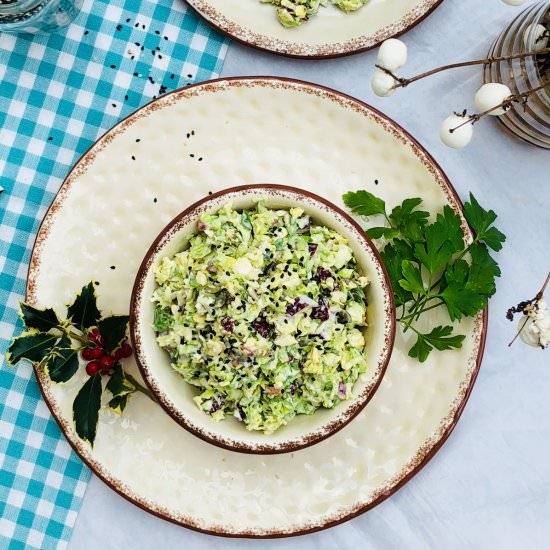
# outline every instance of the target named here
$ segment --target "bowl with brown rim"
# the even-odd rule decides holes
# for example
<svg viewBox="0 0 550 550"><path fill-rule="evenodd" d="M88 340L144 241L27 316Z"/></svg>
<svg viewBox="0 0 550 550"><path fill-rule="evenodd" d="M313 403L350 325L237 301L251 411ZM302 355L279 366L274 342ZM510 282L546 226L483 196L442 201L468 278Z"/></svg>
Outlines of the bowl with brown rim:
<svg viewBox="0 0 550 550"><path fill-rule="evenodd" d="M206 441L229 450L258 454L274 454L295 451L322 441L341 429L363 410L374 395L382 379L391 356L395 335L395 307L390 283L379 253L358 224L340 208L323 198L298 188L272 184L258 184L231 188L211 195L191 205L169 223L156 238L145 255L137 274L132 293L130 316L130 330L138 366L145 382L158 402L173 419L190 432ZM229 203L237 210L250 210L260 201L268 207L280 209L301 208L315 223L332 229L347 239L356 259L358 270L370 280L367 289L367 326L364 331L365 343L364 352L368 368L355 383L352 396L330 409L319 408L313 415L297 415L285 426L270 435L246 430L242 422L232 416L216 423L192 401L200 391L187 382L171 366L170 357L157 343L153 325L155 308L151 298L156 287L153 269L164 257L171 256L184 249L189 239L198 232L198 222L202 215L216 212Z"/></svg>

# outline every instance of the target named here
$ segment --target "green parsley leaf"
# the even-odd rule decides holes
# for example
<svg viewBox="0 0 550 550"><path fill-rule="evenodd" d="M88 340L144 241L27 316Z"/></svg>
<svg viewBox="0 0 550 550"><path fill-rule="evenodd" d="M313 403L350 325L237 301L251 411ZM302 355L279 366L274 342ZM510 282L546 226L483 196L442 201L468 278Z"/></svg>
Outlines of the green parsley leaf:
<svg viewBox="0 0 550 550"><path fill-rule="evenodd" d="M399 249L401 245L400 245L397 240L390 244L386 245L380 253L388 274L392 287L394 293L396 306L401 306L413 299L413 294L405 289L400 285L400 281L403 277L402 267L403 257Z"/></svg>
<svg viewBox="0 0 550 550"><path fill-rule="evenodd" d="M361 190L356 192L349 192L343 195L343 202L355 213L364 216L369 216L379 214L385 215L385 202L368 191Z"/></svg>
<svg viewBox="0 0 550 550"><path fill-rule="evenodd" d="M379 239L383 237L389 241L399 236L400 232L398 229L391 228L385 227L376 227L365 230L367 236L371 239Z"/></svg>
<svg viewBox="0 0 550 550"><path fill-rule="evenodd" d="M429 333L425 334L417 333L418 336L416 344L410 349L408 356L418 359L421 363L426 361L430 353L434 348L440 351L461 348L465 337L464 335L457 335L451 336L453 330L453 326L438 326Z"/></svg>
<svg viewBox="0 0 550 550"><path fill-rule="evenodd" d="M96 325L98 320L101 318L101 314L96 305L96 296L94 286L91 281L88 285L84 286L72 305L68 306L68 316L74 325L81 330L85 330Z"/></svg>
<svg viewBox="0 0 550 550"><path fill-rule="evenodd" d="M415 242L424 240L424 229L428 222L429 212L414 209L422 203L421 198L411 198L403 201L401 205L394 208L389 217L392 224L407 240L415 241Z"/></svg>
<svg viewBox="0 0 550 550"><path fill-rule="evenodd" d="M166 331L169 327L171 322L171 315L169 311L159 306L155 309L154 314L153 326L156 332L162 332Z"/></svg>
<svg viewBox="0 0 550 550"><path fill-rule="evenodd" d="M446 204L443 214L438 214L436 221L425 229L425 242L415 244L415 256L426 268L431 275L435 274L438 270L444 267L451 259L455 253L461 252L464 248L464 238L462 230L460 217Z"/></svg>
<svg viewBox="0 0 550 550"><path fill-rule="evenodd" d="M402 271L404 278L399 281L399 283L402 288L415 294L425 294L424 285L420 268L412 262L408 260L404 260L402 263Z"/></svg>
<svg viewBox="0 0 550 550"><path fill-rule="evenodd" d="M482 208L471 192L470 195L470 201L465 203L464 208L464 215L468 223L474 231L476 236L476 242L484 242L490 248L495 251L500 251L506 239L505 235L492 225L496 221L497 217L496 213L492 210L487 211Z"/></svg>
<svg viewBox="0 0 550 550"><path fill-rule="evenodd" d="M47 332L59 325L59 320L54 310L50 308L42 309L37 308L25 302L21 302L20 307L20 315L27 329L36 329L40 331Z"/></svg>
<svg viewBox="0 0 550 550"><path fill-rule="evenodd" d="M101 378L101 374L99 374L89 377L78 393L73 403L73 418L76 431L80 438L89 442L92 447L96 434L99 417L99 412L101 405L102 383Z"/></svg>

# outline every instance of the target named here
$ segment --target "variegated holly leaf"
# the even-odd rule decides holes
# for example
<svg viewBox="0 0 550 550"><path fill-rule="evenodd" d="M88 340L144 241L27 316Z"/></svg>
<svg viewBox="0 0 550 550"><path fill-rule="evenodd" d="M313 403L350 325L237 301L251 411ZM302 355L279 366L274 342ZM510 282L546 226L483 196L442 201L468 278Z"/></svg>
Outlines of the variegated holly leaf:
<svg viewBox="0 0 550 550"><path fill-rule="evenodd" d="M78 393L73 403L73 418L76 431L80 438L89 442L92 447L96 436L97 427L99 419L99 412L101 405L102 383L101 378L101 374L98 373L87 380Z"/></svg>
<svg viewBox="0 0 550 550"><path fill-rule="evenodd" d="M101 316L101 314L97 307L96 295L93 283L91 282L84 286L76 298L72 305L68 306L68 316L76 327L81 330L85 330L93 326L96 326Z"/></svg>
<svg viewBox="0 0 550 550"><path fill-rule="evenodd" d="M43 332L47 332L52 329L57 327L60 323L55 311L51 308L39 309L27 303L21 302L20 307L20 315L27 329L36 329Z"/></svg>
<svg viewBox="0 0 550 550"><path fill-rule="evenodd" d="M48 356L58 340L60 336L42 332L34 333L25 332L13 339L9 347L6 357L8 364L14 365L24 358L34 364L38 364Z"/></svg>

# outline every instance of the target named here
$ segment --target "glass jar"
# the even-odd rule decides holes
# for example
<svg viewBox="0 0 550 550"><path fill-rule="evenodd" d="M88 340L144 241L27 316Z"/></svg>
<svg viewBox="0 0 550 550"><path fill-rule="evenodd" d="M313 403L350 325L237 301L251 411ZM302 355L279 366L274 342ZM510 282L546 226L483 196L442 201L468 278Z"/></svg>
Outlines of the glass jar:
<svg viewBox="0 0 550 550"><path fill-rule="evenodd" d="M82 5L83 0L0 0L0 32L25 32L29 33L44 32L51 32L70 23L79 12Z"/></svg>
<svg viewBox="0 0 550 550"><path fill-rule="evenodd" d="M532 94L524 104L516 103L503 115L497 118L505 128L523 140L543 148L550 149L550 53L511 60L495 62L484 67L484 82L499 82L508 86L515 95L546 84L541 90ZM538 25L544 26L550 36L550 0L546 0L531 5L516 17L495 42L489 53L490 58L517 54L543 48L538 33L542 30Z"/></svg>

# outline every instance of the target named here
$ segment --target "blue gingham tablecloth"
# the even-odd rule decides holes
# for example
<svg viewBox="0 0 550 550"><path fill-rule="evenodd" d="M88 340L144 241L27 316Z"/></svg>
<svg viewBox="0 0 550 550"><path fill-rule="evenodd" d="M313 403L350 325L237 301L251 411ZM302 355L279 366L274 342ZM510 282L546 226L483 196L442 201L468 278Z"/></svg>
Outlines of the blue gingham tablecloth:
<svg viewBox="0 0 550 550"><path fill-rule="evenodd" d="M86 0L81 13L72 25L55 34L31 36L0 34L0 185L4 190L0 195L0 549L37 548L44 550L65 547L70 537L90 474L66 442L42 399L30 365L19 365L15 370L5 364L4 354L13 334L22 329L17 313L19 301L23 298L29 258L39 224L70 168L95 140L122 118L153 98L173 89L216 76L220 71L227 46L226 42L185 7L182 0Z"/></svg>

